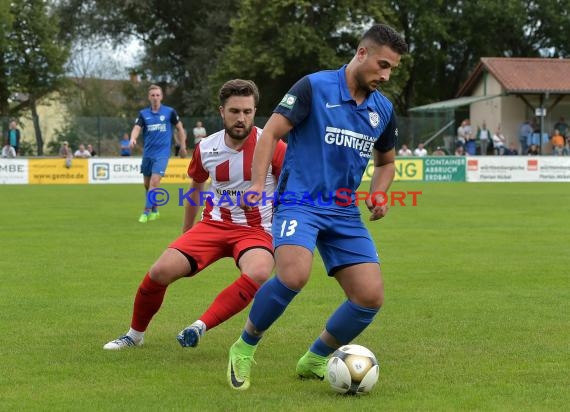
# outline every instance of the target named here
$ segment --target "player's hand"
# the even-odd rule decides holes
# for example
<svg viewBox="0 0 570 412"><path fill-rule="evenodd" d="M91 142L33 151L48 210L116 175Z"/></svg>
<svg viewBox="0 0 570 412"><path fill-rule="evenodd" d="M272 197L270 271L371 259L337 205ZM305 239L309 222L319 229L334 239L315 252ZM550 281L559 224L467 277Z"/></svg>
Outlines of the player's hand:
<svg viewBox="0 0 570 412"><path fill-rule="evenodd" d="M182 146L181 145L179 152L180 159L181 158L186 158L187 156L187 151L186 147Z"/></svg>
<svg viewBox="0 0 570 412"><path fill-rule="evenodd" d="M136 140L131 139L129 142L129 148L132 149L136 146Z"/></svg>
<svg viewBox="0 0 570 412"><path fill-rule="evenodd" d="M388 203L381 194L377 194L374 199L366 199L366 204L371 214L368 220L373 221L378 220L384 217L388 212Z"/></svg>
<svg viewBox="0 0 570 412"><path fill-rule="evenodd" d="M258 206L260 201L262 198L262 190L264 189L252 184L252 186L246 190L240 200L240 206L243 210L248 211L252 210L253 208Z"/></svg>

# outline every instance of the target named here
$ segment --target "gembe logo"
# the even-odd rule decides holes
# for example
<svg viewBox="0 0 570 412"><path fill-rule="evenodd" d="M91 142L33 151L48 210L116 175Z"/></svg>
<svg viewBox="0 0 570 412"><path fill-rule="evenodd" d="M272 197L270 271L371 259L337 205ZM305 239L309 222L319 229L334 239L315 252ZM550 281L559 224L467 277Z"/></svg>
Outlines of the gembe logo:
<svg viewBox="0 0 570 412"><path fill-rule="evenodd" d="M109 164L107 163L93 163L92 168L92 170L93 180L102 181L109 180L110 176Z"/></svg>
<svg viewBox="0 0 570 412"><path fill-rule="evenodd" d="M278 104L288 109L292 109L296 101L297 97L293 95L289 94L286 94L282 99L280 103Z"/></svg>

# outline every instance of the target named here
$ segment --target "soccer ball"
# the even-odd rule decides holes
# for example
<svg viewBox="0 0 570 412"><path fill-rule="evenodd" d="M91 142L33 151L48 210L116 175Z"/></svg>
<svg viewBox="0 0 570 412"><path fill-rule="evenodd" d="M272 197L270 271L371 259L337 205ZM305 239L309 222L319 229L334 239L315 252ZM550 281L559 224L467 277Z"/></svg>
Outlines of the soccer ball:
<svg viewBox="0 0 570 412"><path fill-rule="evenodd" d="M334 391L343 394L359 395L369 392L377 382L379 375L379 367L378 362L374 354L368 349L362 346L354 344L349 344L341 347L334 352L327 364L327 372L330 385Z"/></svg>

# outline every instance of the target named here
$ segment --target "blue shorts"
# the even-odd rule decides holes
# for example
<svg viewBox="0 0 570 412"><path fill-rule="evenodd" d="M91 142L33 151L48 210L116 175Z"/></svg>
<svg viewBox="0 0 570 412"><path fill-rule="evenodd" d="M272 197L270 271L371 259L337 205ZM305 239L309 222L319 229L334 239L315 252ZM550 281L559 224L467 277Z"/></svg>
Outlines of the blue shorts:
<svg viewBox="0 0 570 412"><path fill-rule="evenodd" d="M165 173L167 166L169 158L167 157L157 158L153 158L143 157L142 162L141 169L141 173L146 177L150 176L153 174L158 174L163 177Z"/></svg>
<svg viewBox="0 0 570 412"><path fill-rule="evenodd" d="M333 276L337 270L343 267L361 263L379 263L379 257L374 243L362 221L359 213L352 214L340 213L334 210L326 210L300 206L288 207L280 205L275 212L272 225L273 244L275 249L282 245L295 245L302 246L313 252L316 246L322 258L329 276Z"/></svg>

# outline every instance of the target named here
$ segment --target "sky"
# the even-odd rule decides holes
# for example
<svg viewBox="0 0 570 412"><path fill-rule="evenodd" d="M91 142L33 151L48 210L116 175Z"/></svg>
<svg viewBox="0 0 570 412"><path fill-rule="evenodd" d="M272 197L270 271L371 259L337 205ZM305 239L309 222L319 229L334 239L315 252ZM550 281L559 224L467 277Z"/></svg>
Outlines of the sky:
<svg viewBox="0 0 570 412"><path fill-rule="evenodd" d="M68 73L73 76L78 77L91 77L113 79L129 79L128 69L138 64L145 50L137 39L133 39L124 45L116 47L109 42L92 41L76 44L73 49L68 65Z"/></svg>

